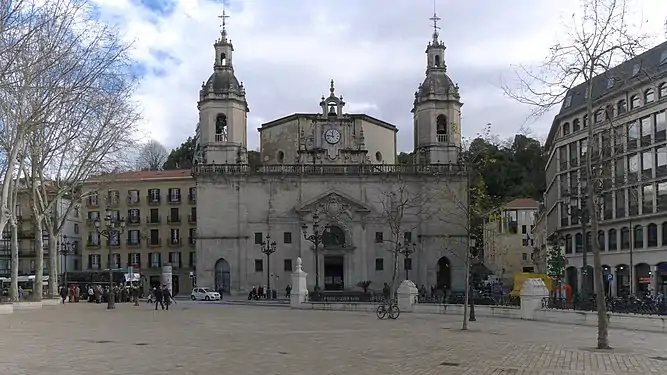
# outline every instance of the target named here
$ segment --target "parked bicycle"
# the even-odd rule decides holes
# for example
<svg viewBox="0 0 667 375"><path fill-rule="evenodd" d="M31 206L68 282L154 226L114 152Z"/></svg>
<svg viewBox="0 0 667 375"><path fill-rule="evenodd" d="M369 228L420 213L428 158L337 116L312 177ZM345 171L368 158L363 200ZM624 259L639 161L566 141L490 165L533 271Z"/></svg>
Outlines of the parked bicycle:
<svg viewBox="0 0 667 375"><path fill-rule="evenodd" d="M394 320L398 318L400 314L400 310L395 300L391 301L387 302L386 301L379 305L376 312L377 317L382 320L389 316L390 319Z"/></svg>

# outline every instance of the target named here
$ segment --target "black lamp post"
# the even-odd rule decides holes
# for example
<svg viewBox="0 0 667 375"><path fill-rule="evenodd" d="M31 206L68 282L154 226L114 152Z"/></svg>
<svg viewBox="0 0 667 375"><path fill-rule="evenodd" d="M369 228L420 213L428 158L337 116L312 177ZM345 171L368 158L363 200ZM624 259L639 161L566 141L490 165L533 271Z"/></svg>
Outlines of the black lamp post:
<svg viewBox="0 0 667 375"><path fill-rule="evenodd" d="M263 241L261 245L261 252L267 256L267 295L269 300L271 297L270 292L271 294L270 275L270 255L276 251L276 241L270 241L270 236L268 233L266 236L266 241Z"/></svg>
<svg viewBox="0 0 667 375"><path fill-rule="evenodd" d="M398 246L398 253L403 255L404 257L404 267L406 276L406 280L409 280L409 270L407 266L408 266L408 260L410 260L410 256L416 251L416 245L415 243L411 243L405 244L398 243L397 248ZM410 266L409 268L411 268L411 264L410 262Z"/></svg>
<svg viewBox="0 0 667 375"><path fill-rule="evenodd" d="M315 285L314 292L316 293L320 291L319 282L319 248L322 243L324 232L328 230L329 226L327 224L324 228L324 231L320 232L319 214L313 214L312 234L308 235L308 226L305 222L302 226L304 238L305 239L310 242L314 245L315 257Z"/></svg>
<svg viewBox="0 0 667 375"><path fill-rule="evenodd" d="M94 222L95 228L98 234L108 240L109 278L108 285L109 291L107 309L115 309L115 303L113 289L113 271L111 265L111 258L112 252L110 240L115 237L120 242L120 237L125 229L125 219L121 217L116 218L112 217L111 213L108 209L104 218L104 222L102 223L98 217ZM101 228L102 224L105 226Z"/></svg>
<svg viewBox="0 0 667 375"><path fill-rule="evenodd" d="M63 285L66 289L68 285L67 276L67 256L72 254L72 248L73 244L68 241L67 235L63 235L61 241L61 248L58 253L63 257L64 261L63 270Z"/></svg>
<svg viewBox="0 0 667 375"><path fill-rule="evenodd" d="M581 243L582 247L582 271L581 273L583 278L581 294L585 299L588 294L588 273L587 250L587 236L586 229L589 218L589 212L586 204L587 196L583 194L581 197L574 195L568 195L569 199L569 203L567 211L568 215L579 220L581 227L581 232L582 239ZM575 253L576 251L576 243L575 245Z"/></svg>

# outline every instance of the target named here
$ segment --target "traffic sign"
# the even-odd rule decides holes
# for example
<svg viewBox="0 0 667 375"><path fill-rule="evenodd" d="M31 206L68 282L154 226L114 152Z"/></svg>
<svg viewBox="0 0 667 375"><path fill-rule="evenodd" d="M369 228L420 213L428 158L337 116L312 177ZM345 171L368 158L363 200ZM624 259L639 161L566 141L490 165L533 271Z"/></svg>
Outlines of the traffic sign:
<svg viewBox="0 0 667 375"><path fill-rule="evenodd" d="M613 274L609 273L611 274L606 274L605 276L607 280L608 281L612 281L613 279Z"/></svg>

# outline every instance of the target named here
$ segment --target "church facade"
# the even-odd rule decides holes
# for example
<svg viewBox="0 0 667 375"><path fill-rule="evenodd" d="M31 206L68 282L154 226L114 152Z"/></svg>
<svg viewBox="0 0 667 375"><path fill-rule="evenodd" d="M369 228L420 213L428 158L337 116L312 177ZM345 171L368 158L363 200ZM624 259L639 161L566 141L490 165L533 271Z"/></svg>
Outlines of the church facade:
<svg viewBox="0 0 667 375"><path fill-rule="evenodd" d="M419 285L454 290L465 289L465 256L468 243L467 228L467 188L465 172L459 163L461 103L458 88L448 76L444 58L445 48L436 30L426 49L427 63L425 79L415 94L413 110L414 161L408 165L397 165L397 126L368 115L346 113L344 98L337 93L332 79L327 95L321 97L318 113L297 113L260 125L261 166L249 165L247 154L247 115L249 111L245 89L234 74L232 44L223 25L220 37L214 44L215 58L213 74L201 87L198 107L200 115L193 173L197 188L196 276L198 285L220 289L232 294L246 293L252 287L268 284L281 292L288 284L298 256L302 258L309 288L329 290L359 290L358 282L371 281L370 289L380 290L385 282L409 278Z"/></svg>

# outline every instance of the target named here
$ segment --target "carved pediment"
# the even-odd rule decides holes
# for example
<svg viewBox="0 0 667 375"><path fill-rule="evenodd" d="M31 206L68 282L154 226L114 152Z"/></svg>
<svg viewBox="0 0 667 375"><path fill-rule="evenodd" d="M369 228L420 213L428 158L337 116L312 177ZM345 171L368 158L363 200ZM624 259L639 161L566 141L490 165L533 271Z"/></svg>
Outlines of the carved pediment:
<svg viewBox="0 0 667 375"><path fill-rule="evenodd" d="M300 214L313 213L317 213L320 215L324 215L332 219L340 219L345 218L350 219L357 214L364 216L372 211L371 207L357 200L337 191L331 191L320 195L309 201L299 206L295 207L295 211Z"/></svg>

